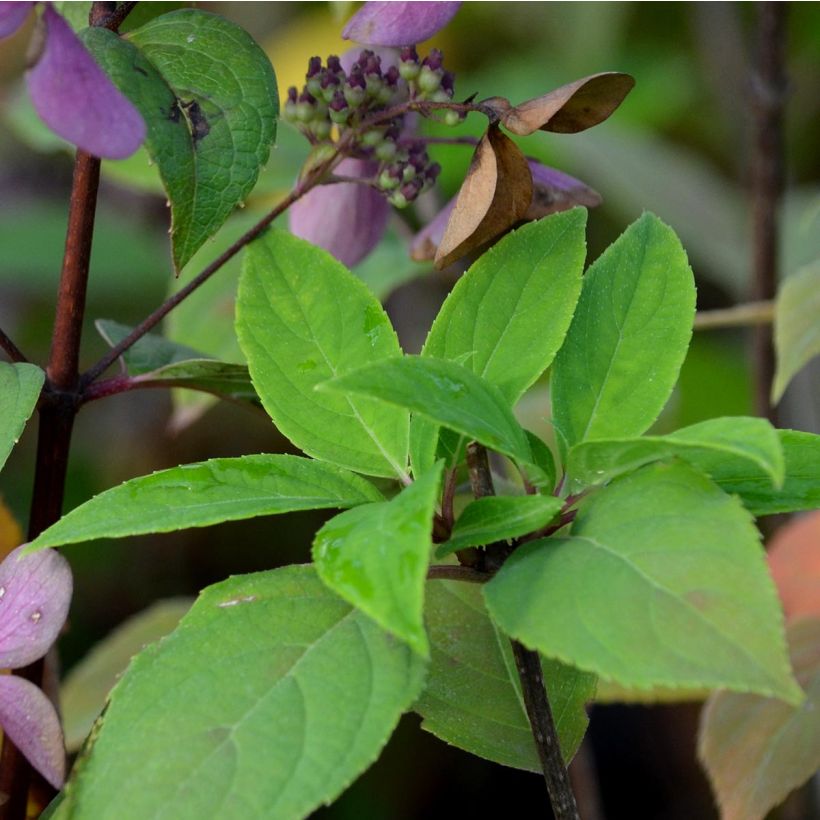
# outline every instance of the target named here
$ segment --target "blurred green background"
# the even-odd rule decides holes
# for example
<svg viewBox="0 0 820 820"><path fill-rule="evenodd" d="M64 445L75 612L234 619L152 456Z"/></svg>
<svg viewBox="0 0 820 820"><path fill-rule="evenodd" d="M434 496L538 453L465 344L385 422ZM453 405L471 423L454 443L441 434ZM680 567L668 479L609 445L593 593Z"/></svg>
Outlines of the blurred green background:
<svg viewBox="0 0 820 820"><path fill-rule="evenodd" d="M516 103L582 76L610 69L634 74L638 86L610 120L587 133L569 136L540 133L519 141L528 153L583 180L601 193L605 203L590 215L589 258L594 259L643 209L653 210L680 234L696 273L700 310L742 302L750 291L750 62L754 53L756 6L736 3L489 3L465 3L452 24L434 40L456 74L457 97L504 95ZM174 534L70 547L66 552L76 574L76 599L60 650L67 669L118 623L160 598L191 593L230 574L308 560L309 540L326 515L302 513ZM30 26L0 46L0 324L34 362L45 362L63 245L72 153L37 124L21 85ZM290 185L307 146L283 123L280 138L253 196L175 281L170 264L167 210L155 170L143 156L105 166L95 236L82 364L88 366L106 349L92 324L98 317L134 324L249 226ZM284 450L289 447L263 414L197 397L142 390L86 406L77 421L65 509L125 479L162 468L212 457ZM383 757L334 807L317 813L326 817L409 818L478 812L544 816L543 784L536 777L486 764L419 732L416 719L408 716ZM596 764L608 818L709 818L715 811L694 759L692 733L697 707L596 707L587 758ZM820 256L820 4L791 5L788 25L787 184L782 223L781 276ZM437 146L432 152L444 167L440 189L423 197L416 212L401 215L384 246L357 270L385 301L407 350L416 351L455 275L408 262L405 238L455 192L470 160L470 148ZM301 84L309 55L341 52L350 46L339 35L352 3L199 3L200 8L224 15L245 27L269 53L283 93L290 84ZM678 388L659 425L667 430L717 415L751 413L748 331L696 333ZM232 334L232 294L238 265L223 270L175 316L165 331L178 341L232 361L240 355ZM13 513L24 523L31 491L36 425L32 423L0 478L0 492ZM820 403L816 365L797 377L781 405L781 425L820 433ZM528 425L537 429L547 411L546 387L541 384L521 406ZM482 122L474 117L459 130L429 127L430 134L479 134Z"/></svg>

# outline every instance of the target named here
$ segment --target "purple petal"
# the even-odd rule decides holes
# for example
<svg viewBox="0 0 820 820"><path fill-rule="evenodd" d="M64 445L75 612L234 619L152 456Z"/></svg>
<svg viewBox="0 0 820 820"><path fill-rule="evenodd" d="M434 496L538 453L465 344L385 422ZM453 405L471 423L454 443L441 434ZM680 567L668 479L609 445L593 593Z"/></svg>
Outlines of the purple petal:
<svg viewBox="0 0 820 820"><path fill-rule="evenodd" d="M0 726L33 767L52 785L58 790L62 787L65 777L65 755L63 735L57 713L51 702L39 688L27 680L13 675L1 675L0 680Z"/></svg>
<svg viewBox="0 0 820 820"><path fill-rule="evenodd" d="M290 228L292 233L325 249L348 267L354 266L371 252L383 236L390 213L390 206L379 192L364 184L350 183L340 183L331 185L317 186L290 208ZM335 170L339 175L363 178L373 176L377 167L375 163L354 159L344 159Z"/></svg>
<svg viewBox="0 0 820 820"><path fill-rule="evenodd" d="M451 214L457 199L457 194L437 213L433 220L414 236L410 245L410 255L413 260L420 262L434 260L439 244L440 245Z"/></svg>
<svg viewBox="0 0 820 820"><path fill-rule="evenodd" d="M28 664L44 655L56 639L66 619L72 592L72 575L67 561L53 549L19 557L23 547L17 547L0 565L0 668L17 668Z"/></svg>
<svg viewBox="0 0 820 820"><path fill-rule="evenodd" d="M10 36L20 28L26 20L30 12L34 5L34 2L0 2L0 39Z"/></svg>
<svg viewBox="0 0 820 820"><path fill-rule="evenodd" d="M454 17L460 6L460 2L374 2L365 3L347 24L343 32L343 38L369 45L394 46L412 45L427 40L440 30Z"/></svg>
<svg viewBox="0 0 820 820"><path fill-rule="evenodd" d="M27 74L27 83L34 107L42 120L57 134L89 153L102 158L119 159L129 156L137 150L145 138L146 128L143 118L131 103L114 85L88 52L63 18L47 5L43 17L46 33L44 50L39 60Z"/></svg>
<svg viewBox="0 0 820 820"><path fill-rule="evenodd" d="M599 206L603 198L597 192L578 179L541 163L533 159L527 159L532 174L534 190L532 203L526 219L535 219L579 205L589 208Z"/></svg>

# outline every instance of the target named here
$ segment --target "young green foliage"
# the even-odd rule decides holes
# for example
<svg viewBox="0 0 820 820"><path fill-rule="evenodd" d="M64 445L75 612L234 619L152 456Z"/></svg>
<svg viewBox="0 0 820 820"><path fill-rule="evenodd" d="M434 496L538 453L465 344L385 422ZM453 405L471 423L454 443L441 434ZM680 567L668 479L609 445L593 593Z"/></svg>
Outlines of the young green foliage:
<svg viewBox="0 0 820 820"><path fill-rule="evenodd" d="M725 494L701 473L682 462L655 463L617 480L582 504L569 537L535 541L522 546L484 588L490 614L509 635L544 653L632 688L661 686L720 687L761 693L797 703L802 694L791 676L782 631L782 613L753 521L737 500Z"/></svg>
<svg viewBox="0 0 820 820"><path fill-rule="evenodd" d="M422 727L443 740L486 759L534 772L541 770L526 712L509 640L498 630L487 615L478 586L435 580L427 583L427 624L431 647L431 662L427 684L414 708L423 718ZM542 666L564 761L571 760L583 737L588 721L585 706L595 693L595 676L557 662L542 659Z"/></svg>
<svg viewBox="0 0 820 820"><path fill-rule="evenodd" d="M103 538L113 538L206 526L226 521L307 509L344 508L381 500L382 496L375 487L361 477L335 466L290 455L276 454L217 459L185 465L133 479L98 495L73 510L31 542L30 550Z"/></svg>
<svg viewBox="0 0 820 820"><path fill-rule="evenodd" d="M263 404L280 431L309 455L374 476L403 477L407 463L409 415L405 409L387 407L373 399L315 391L315 385L371 363L401 357L397 336L381 306L360 280L323 250L281 231L269 231L247 249L238 293L236 329L255 386Z"/></svg>
<svg viewBox="0 0 820 820"><path fill-rule="evenodd" d="M12 363L0 362L0 469L4 465L9 454L18 440L38 401L45 374L39 367L26 363Z"/></svg>
<svg viewBox="0 0 820 820"><path fill-rule="evenodd" d="M489 496L477 499L464 509L456 522L450 539L436 548L436 558L442 558L458 550L472 546L483 546L497 541L518 537L538 530L558 515L563 505L563 500L552 496L527 495L523 496Z"/></svg>
<svg viewBox="0 0 820 820"><path fill-rule="evenodd" d="M75 768L61 812L78 820L120 817L153 817L164 813L183 820L215 815L287 819L306 816L323 803L331 802L376 758L402 715L416 699L423 684L425 665L420 657L379 629L370 619L325 589L310 567L294 566L268 572L236 577L206 589L172 635L138 654L112 693L104 720L90 750Z"/></svg>
<svg viewBox="0 0 820 820"><path fill-rule="evenodd" d="M429 648L423 622L424 586L432 545L431 536L432 520L440 490L441 464L388 501L366 505L341 513L325 524L314 539L313 556L319 577L335 592L375 620L379 625L410 645L415 652L428 657Z"/></svg>
<svg viewBox="0 0 820 820"><path fill-rule="evenodd" d="M173 259L178 272L202 244L219 229L236 206L242 203L253 187L275 137L278 114L278 96L275 75L266 54L243 29L221 17L196 9L181 9L159 16L132 32L126 40L101 27L83 31L82 40L122 92L137 107L149 126L146 147L159 170L171 204Z"/></svg>
<svg viewBox="0 0 820 820"><path fill-rule="evenodd" d="M684 251L674 231L648 212L630 226L588 270L578 306L565 342L554 362L552 381L553 420L570 446L586 440L638 436L656 420L672 391L690 339L695 307L693 276Z"/></svg>

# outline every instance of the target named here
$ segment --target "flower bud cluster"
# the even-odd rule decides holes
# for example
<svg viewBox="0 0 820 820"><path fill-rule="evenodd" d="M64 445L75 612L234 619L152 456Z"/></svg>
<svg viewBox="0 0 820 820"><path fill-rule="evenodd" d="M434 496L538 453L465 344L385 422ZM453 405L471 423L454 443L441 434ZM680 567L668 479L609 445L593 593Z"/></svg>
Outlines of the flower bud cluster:
<svg viewBox="0 0 820 820"><path fill-rule="evenodd" d="M437 48L421 61L415 48L411 46L401 49L398 65L383 67L381 55L364 49L346 72L338 56L331 55L324 66L319 56L310 59L304 87L300 90L295 87L289 89L283 112L284 117L295 124L312 143L344 144L346 156L378 162L374 183L395 207L405 207L433 184L441 169L438 163L431 162L423 142L408 136L408 113L402 113L388 119L379 119L379 113L412 101L450 102L454 97L454 75L443 68L443 56ZM453 125L460 121L460 114L446 109L443 120Z"/></svg>

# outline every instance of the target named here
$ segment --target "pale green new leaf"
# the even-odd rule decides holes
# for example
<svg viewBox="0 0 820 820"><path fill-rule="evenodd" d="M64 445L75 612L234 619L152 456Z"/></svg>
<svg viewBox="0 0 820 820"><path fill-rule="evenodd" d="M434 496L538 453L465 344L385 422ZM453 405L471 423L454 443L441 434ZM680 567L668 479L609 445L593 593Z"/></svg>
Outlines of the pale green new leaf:
<svg viewBox="0 0 820 820"><path fill-rule="evenodd" d="M20 436L37 403L44 380L45 373L34 365L26 363L14 363L0 362L0 469L4 465L10 453Z"/></svg>
<svg viewBox="0 0 820 820"><path fill-rule="evenodd" d="M278 113L278 97L275 76L266 54L241 27L219 16L195 9L182 9L157 17L122 39L104 28L91 28L80 33L84 43L114 82L142 113L148 128L145 146L159 169L171 205L173 260L179 271L202 244L217 231L237 205L251 192L275 138Z"/></svg>
<svg viewBox="0 0 820 820"><path fill-rule="evenodd" d="M731 689L756 692L796 703L802 695L791 675L783 634L782 612L753 520L736 499L726 495L702 474L683 462L651 464L614 482L584 503L573 525L572 537L533 541L518 549L484 590L490 614L507 633L532 648L630 688L669 687Z"/></svg>
<svg viewBox="0 0 820 820"><path fill-rule="evenodd" d="M361 506L339 514L324 525L316 535L313 546L313 557L319 577L335 592L374 619L379 625L410 645L415 652L428 657L429 647L423 621L424 585L432 547L431 531L441 478L441 463L389 501Z"/></svg>
<svg viewBox="0 0 820 820"><path fill-rule="evenodd" d="M436 548L436 558L442 558L457 550L472 546L481 546L531 533L546 525L559 513L564 503L562 499L552 496L527 495L523 496L489 496L472 501L462 512L455 524L450 539Z"/></svg>
<svg viewBox="0 0 820 820"><path fill-rule="evenodd" d="M777 432L766 419L746 417L723 417L698 423L664 436L648 436L630 439L586 441L571 448L568 458L568 472L576 487L605 483L619 475L636 469L644 464L676 456L702 468L728 458L750 463L752 469L764 472L773 487L781 487L785 476L785 466L783 452Z"/></svg>
<svg viewBox="0 0 820 820"><path fill-rule="evenodd" d="M198 359L178 362L141 375L133 379L133 383L151 387L180 388L208 393L229 400L241 403L247 403L260 407L260 402L251 380L247 366L216 361L208 359Z"/></svg>
<svg viewBox="0 0 820 820"><path fill-rule="evenodd" d="M180 466L127 481L94 497L65 515L30 544L32 550L102 538L114 538L206 526L222 522L307 509L346 508L383 499L381 494L365 479L335 466L291 455L275 454L224 458Z"/></svg>
<svg viewBox="0 0 820 820"><path fill-rule="evenodd" d="M263 404L280 431L307 454L371 475L403 477L407 466L409 415L407 410L389 407L370 398L315 391L315 385L373 362L398 359L401 355L397 337L382 307L364 284L327 252L286 232L269 231L247 248L238 292L236 330L255 386Z"/></svg>
<svg viewBox="0 0 820 820"><path fill-rule="evenodd" d="M193 602L192 598L175 598L157 601L147 609L129 618L101 641L78 663L71 668L60 689L60 700L66 747L70 753L79 750L104 706L109 693L134 656L145 647L172 632L181 618L190 608Z"/></svg>
<svg viewBox="0 0 820 820"><path fill-rule="evenodd" d="M820 436L811 433L789 430L777 430L785 461L785 480L780 488L773 486L769 474L757 465L736 457L727 458L725 454L700 454L699 467L710 475L725 492L738 495L751 513L757 516L816 509L820 508Z"/></svg>
<svg viewBox="0 0 820 820"><path fill-rule="evenodd" d="M814 775L820 765L820 618L806 618L789 624L787 631L795 674L806 694L806 699L799 707L755 695L721 692L713 695L702 714L698 748L698 754L708 774L720 806L722 820L762 820L773 807L784 801L789 793Z"/></svg>
<svg viewBox="0 0 820 820"><path fill-rule="evenodd" d="M403 407L479 442L492 449L522 461L531 461L531 453L526 433L517 422L507 401L498 389L462 365L442 360L412 356L387 360L359 369L321 385L322 391L360 394Z"/></svg>
<svg viewBox="0 0 820 820"><path fill-rule="evenodd" d="M149 372L167 365L193 359L208 359L213 358L188 346L177 343L157 334L150 333L143 336L121 355L129 375L134 376ZM94 326L108 344L113 347L124 339L133 331L131 327L112 320L97 319Z"/></svg>
<svg viewBox="0 0 820 820"><path fill-rule="evenodd" d="M200 820L205 817L265 818L283 820L304 817L335 798L376 759L404 711L410 707L422 689L425 665L422 659L324 587L310 567L294 566L270 572L236 577L206 589L172 635L138 654L112 693L102 726L87 756L76 766L66 791L66 814L77 820L136 820L164 816L182 820Z"/></svg>
<svg viewBox="0 0 820 820"><path fill-rule="evenodd" d="M785 279L777 295L774 322L774 341L777 359L777 366L772 391L772 402L778 402L792 379L811 359L820 354L820 259Z"/></svg>
<svg viewBox="0 0 820 820"><path fill-rule="evenodd" d="M506 765L535 772L541 770L525 708L509 639L499 632L487 615L478 586L461 583L436 580L428 582L426 615L431 647L431 663L426 688L414 708L424 718L422 727L446 742L484 758ZM544 678L564 760L571 760L582 740L588 721L584 704L594 696L595 676L554 661L542 659Z"/></svg>
<svg viewBox="0 0 820 820"><path fill-rule="evenodd" d="M642 434L659 415L673 388L691 336L695 302L693 275L676 234L656 217L646 213L620 236L587 271L581 296L565 342L554 361L552 381L553 420L571 446L590 439L630 437Z"/></svg>
<svg viewBox="0 0 820 820"><path fill-rule="evenodd" d="M498 387L510 403L514 403L550 364L564 339L580 294L585 250L586 209L576 208L526 225L510 233L480 257L460 279L442 307L428 335L422 355L462 362L472 371Z"/></svg>

